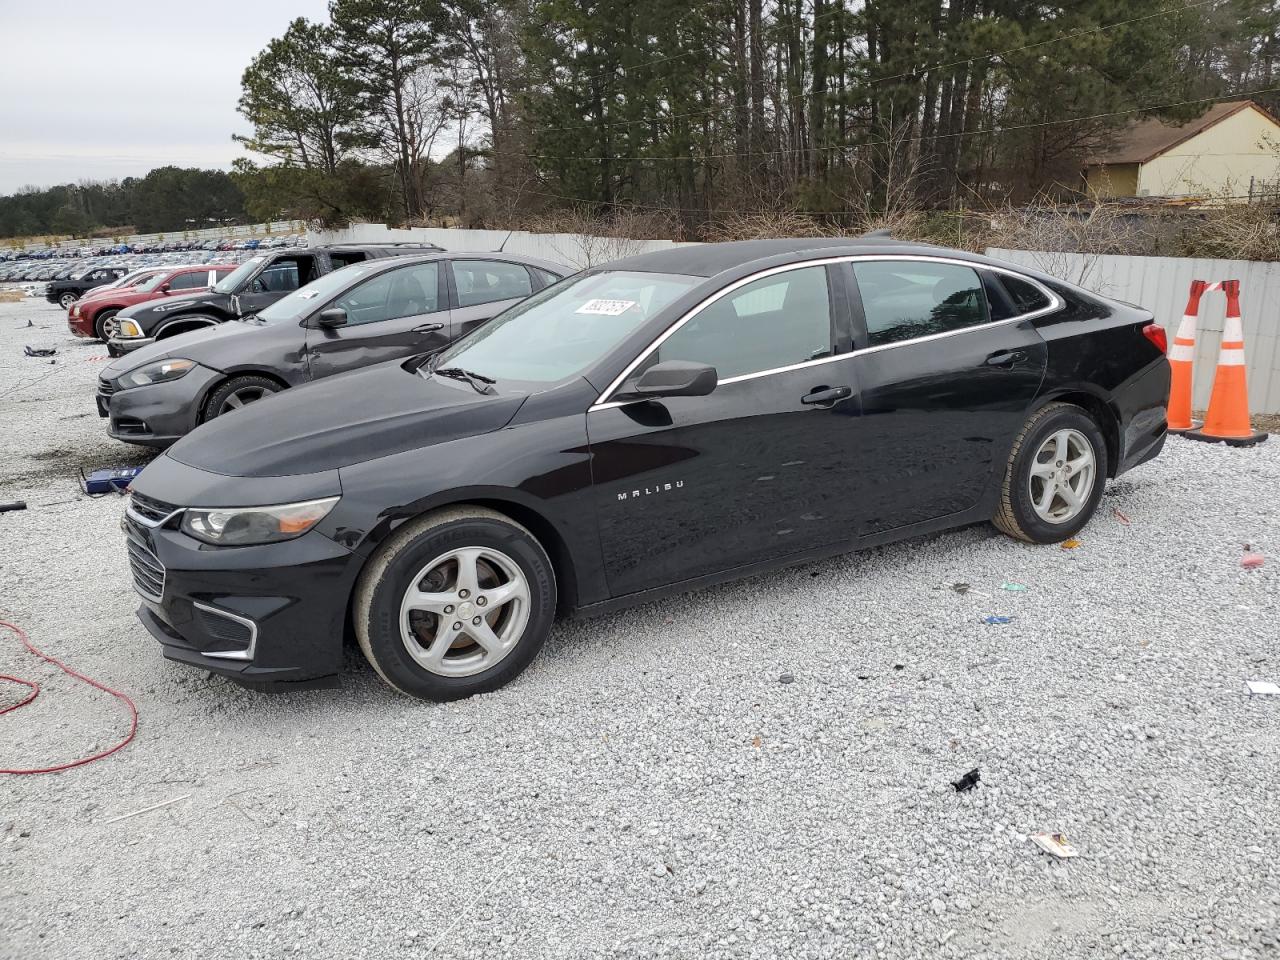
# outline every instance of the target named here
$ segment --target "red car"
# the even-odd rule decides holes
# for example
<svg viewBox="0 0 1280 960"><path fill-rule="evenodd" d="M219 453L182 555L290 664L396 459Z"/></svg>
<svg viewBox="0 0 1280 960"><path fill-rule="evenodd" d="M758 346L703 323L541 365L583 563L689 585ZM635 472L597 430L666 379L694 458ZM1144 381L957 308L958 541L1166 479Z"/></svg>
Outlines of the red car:
<svg viewBox="0 0 1280 960"><path fill-rule="evenodd" d="M171 295L182 295L209 288L221 277L235 269L235 264L220 265L188 265L162 269L132 286L95 291L72 306L68 314L68 326L73 335L107 341L116 331L116 315L122 310L133 305Z"/></svg>

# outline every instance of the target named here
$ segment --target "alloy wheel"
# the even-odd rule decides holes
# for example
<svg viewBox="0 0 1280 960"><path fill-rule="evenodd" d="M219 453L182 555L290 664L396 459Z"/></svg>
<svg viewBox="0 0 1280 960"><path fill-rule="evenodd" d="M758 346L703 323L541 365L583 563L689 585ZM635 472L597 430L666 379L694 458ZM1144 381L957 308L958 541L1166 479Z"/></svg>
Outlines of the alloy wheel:
<svg viewBox="0 0 1280 960"><path fill-rule="evenodd" d="M61 307L68 311L71 307L78 299L75 295L68 293L61 295L59 302Z"/></svg>
<svg viewBox="0 0 1280 960"><path fill-rule="evenodd" d="M219 416L243 407L264 397L268 392L265 388L256 386L250 387L246 386L227 397L218 411Z"/></svg>
<svg viewBox="0 0 1280 960"><path fill-rule="evenodd" d="M1029 489L1032 506L1038 516L1047 523L1064 524L1078 516L1087 506L1093 489L1096 466L1096 458L1092 444L1084 434L1074 429L1061 429L1046 438L1037 452L1029 476Z"/></svg>
<svg viewBox="0 0 1280 960"><path fill-rule="evenodd" d="M402 640L406 650L422 668L434 674L452 677L470 676L492 668L516 647L529 621L531 603L529 583L518 565L506 554L488 547L470 547L452 550L436 558L418 571L401 601L400 620Z"/></svg>
<svg viewBox="0 0 1280 960"><path fill-rule="evenodd" d="M102 323L103 341L115 338L119 328L119 324L115 316L113 315L103 319Z"/></svg>

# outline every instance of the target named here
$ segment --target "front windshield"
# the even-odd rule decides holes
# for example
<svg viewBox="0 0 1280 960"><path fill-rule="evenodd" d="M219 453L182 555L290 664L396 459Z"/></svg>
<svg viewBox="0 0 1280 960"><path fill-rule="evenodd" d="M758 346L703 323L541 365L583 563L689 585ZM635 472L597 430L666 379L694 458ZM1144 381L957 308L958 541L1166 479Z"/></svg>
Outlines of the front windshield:
<svg viewBox="0 0 1280 960"><path fill-rule="evenodd" d="M616 347L621 341L668 304L701 282L703 278L643 272L611 271L573 276L509 309L441 354L432 369L459 367L491 378L546 383L558 382L578 374Z"/></svg>
<svg viewBox="0 0 1280 960"><path fill-rule="evenodd" d="M298 321L363 274L368 273L380 264L375 260L338 269L294 291L260 311L256 316L260 321L270 324L288 321Z"/></svg>
<svg viewBox="0 0 1280 960"><path fill-rule="evenodd" d="M255 257L247 260L221 280L213 287L213 291L224 294L230 294L235 293L245 280L255 272L265 261L266 257Z"/></svg>

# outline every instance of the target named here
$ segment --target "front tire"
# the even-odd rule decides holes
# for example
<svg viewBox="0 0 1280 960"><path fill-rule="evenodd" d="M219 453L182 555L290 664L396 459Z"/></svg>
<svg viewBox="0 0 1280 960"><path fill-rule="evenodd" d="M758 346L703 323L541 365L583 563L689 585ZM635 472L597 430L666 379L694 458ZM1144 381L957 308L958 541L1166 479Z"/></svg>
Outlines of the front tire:
<svg viewBox="0 0 1280 960"><path fill-rule="evenodd" d="M65 292L59 298L59 305L65 310L69 310L76 303L79 298L75 293L69 292Z"/></svg>
<svg viewBox="0 0 1280 960"><path fill-rule="evenodd" d="M117 319L115 319L120 310L103 310L94 321L95 331L99 340L106 343L118 332L119 326Z"/></svg>
<svg viewBox="0 0 1280 960"><path fill-rule="evenodd" d="M201 423L246 406L282 389L279 383L266 377L255 375L247 375L233 378L225 382L210 394L204 405Z"/></svg>
<svg viewBox="0 0 1280 960"><path fill-rule="evenodd" d="M1091 519L1103 494L1108 469L1106 444L1098 423L1081 407L1064 403L1050 403L1033 414L1015 439L1007 465L994 525L1009 536L1042 545L1059 542L1076 535Z"/></svg>
<svg viewBox="0 0 1280 960"><path fill-rule="evenodd" d="M497 689L518 676L536 656L550 632L556 607L555 573L544 549L528 529L498 512L480 507L453 507L407 523L380 547L362 574L355 593L355 633L363 653L383 680L399 692L423 700L450 701Z"/></svg>

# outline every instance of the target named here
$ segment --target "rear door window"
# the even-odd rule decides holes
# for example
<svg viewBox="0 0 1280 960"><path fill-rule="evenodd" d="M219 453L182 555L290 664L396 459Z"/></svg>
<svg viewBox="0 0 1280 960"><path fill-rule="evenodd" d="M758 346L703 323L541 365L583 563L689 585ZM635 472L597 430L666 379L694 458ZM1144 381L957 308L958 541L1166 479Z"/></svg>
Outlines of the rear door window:
<svg viewBox="0 0 1280 960"><path fill-rule="evenodd" d="M357 263L363 262L367 259L367 255L363 252L359 251L331 251L328 255L334 270Z"/></svg>
<svg viewBox="0 0 1280 960"><path fill-rule="evenodd" d="M962 265L916 261L861 261L852 265L862 303L870 346L881 346L959 330L980 325L990 321L981 281L976 270Z"/></svg>
<svg viewBox="0 0 1280 960"><path fill-rule="evenodd" d="M1038 287L1027 281L1008 275L1000 275L1000 281L1017 308L1017 314L1024 314L1043 309L1051 305L1051 301Z"/></svg>
<svg viewBox="0 0 1280 960"><path fill-rule="evenodd" d="M500 261L478 260L458 260L453 262L453 268L459 307L469 307L497 301L527 297L533 292L530 275L523 265Z"/></svg>

